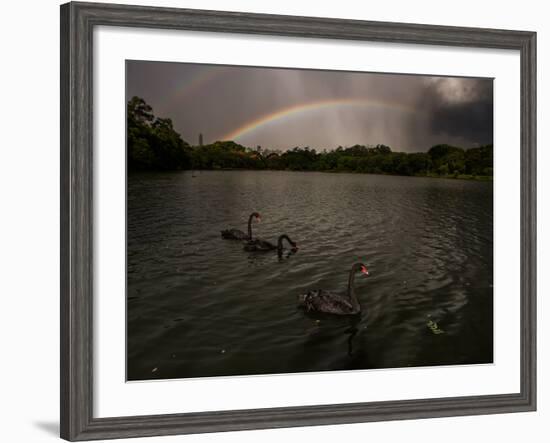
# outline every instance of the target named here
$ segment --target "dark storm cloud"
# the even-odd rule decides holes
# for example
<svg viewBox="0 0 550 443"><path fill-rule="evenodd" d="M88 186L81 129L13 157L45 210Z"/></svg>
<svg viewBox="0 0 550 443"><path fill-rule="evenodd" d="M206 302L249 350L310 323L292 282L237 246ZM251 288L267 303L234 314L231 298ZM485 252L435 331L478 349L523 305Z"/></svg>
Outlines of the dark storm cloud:
<svg viewBox="0 0 550 443"><path fill-rule="evenodd" d="M430 126L435 134L442 134L480 144L487 144L493 142L493 80L485 79L462 81L456 79L440 78L429 81L423 96L423 105L426 109L430 109Z"/></svg>
<svg viewBox="0 0 550 443"><path fill-rule="evenodd" d="M245 145L284 150L296 146L308 146L320 149L329 149L356 144L386 144L399 151L425 151L438 142L468 147L492 142L492 80L482 79L448 78L413 75L376 74L336 71L309 70L130 61L127 65L127 98L137 95L145 99L153 108L156 115L171 118L177 131L191 144L197 144L199 133L203 133L205 144L233 135L236 141ZM244 127L248 131L238 132Z"/></svg>

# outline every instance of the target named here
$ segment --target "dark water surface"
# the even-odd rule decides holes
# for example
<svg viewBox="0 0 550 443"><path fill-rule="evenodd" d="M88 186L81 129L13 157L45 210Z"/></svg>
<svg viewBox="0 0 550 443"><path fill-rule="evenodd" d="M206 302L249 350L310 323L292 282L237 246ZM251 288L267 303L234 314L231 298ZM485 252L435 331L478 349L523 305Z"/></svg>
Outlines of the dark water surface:
<svg viewBox="0 0 550 443"><path fill-rule="evenodd" d="M129 380L227 375L481 363L493 362L493 204L492 183L455 180L368 175L261 171L188 171L176 173L137 174L128 176L128 218L127 371ZM367 264L371 276L356 275L356 290L364 312L357 318L310 316L297 308L297 295L310 289L345 290L350 266L358 260ZM222 240L219 231L230 227L245 230L249 212L260 211L263 220L253 225L255 234L274 242L280 233L287 233L301 247L296 254L279 259L276 253L246 253L239 242Z"/></svg>

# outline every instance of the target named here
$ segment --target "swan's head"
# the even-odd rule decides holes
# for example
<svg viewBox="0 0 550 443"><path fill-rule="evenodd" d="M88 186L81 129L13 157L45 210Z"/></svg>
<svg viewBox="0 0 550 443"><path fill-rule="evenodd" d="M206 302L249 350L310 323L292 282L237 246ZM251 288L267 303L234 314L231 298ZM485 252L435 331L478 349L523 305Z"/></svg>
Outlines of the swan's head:
<svg viewBox="0 0 550 443"><path fill-rule="evenodd" d="M257 221L261 221L261 216L258 212L254 212L251 214Z"/></svg>
<svg viewBox="0 0 550 443"><path fill-rule="evenodd" d="M297 243L290 239L287 234L283 234L279 237L278 242L279 249L280 248L282 248L282 244L283 240L285 240L289 243L291 247L291 251L295 252L299 249Z"/></svg>
<svg viewBox="0 0 550 443"><path fill-rule="evenodd" d="M360 271L367 276L369 275L368 269L367 269L365 265L361 264L360 265Z"/></svg>

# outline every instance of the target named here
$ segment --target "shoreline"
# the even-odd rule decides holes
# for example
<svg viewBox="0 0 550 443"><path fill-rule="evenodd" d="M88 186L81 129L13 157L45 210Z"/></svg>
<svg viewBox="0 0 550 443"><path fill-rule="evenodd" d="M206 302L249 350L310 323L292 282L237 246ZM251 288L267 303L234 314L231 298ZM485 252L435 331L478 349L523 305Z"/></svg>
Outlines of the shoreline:
<svg viewBox="0 0 550 443"><path fill-rule="evenodd" d="M317 173L340 174L344 173L358 175L372 175L394 177L427 178L470 181L485 182L493 182L493 176L477 176L464 174L440 176L442 175L406 175L379 173L373 173L352 171L340 170L327 170L323 171L319 170L302 170L280 169L268 169L224 168L213 168L211 169L189 169L167 170L138 170L128 171L127 175L147 173L166 173L189 172L193 173L203 171L245 171L268 172L281 172L304 173Z"/></svg>

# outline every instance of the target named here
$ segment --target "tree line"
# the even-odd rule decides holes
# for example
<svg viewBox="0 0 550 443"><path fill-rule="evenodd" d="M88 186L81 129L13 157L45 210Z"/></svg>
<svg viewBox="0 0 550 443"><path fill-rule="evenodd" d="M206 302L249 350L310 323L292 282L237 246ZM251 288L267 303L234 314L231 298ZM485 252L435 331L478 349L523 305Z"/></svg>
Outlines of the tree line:
<svg viewBox="0 0 550 443"><path fill-rule="evenodd" d="M427 152L409 153L391 151L391 147L384 145L358 145L321 152L309 147L295 147L284 152L267 149L261 147L251 148L243 146L232 141L220 141L202 146L192 146L183 140L174 129L171 119L155 117L152 109L142 98L134 97L127 104L127 151L129 171L150 170L215 169L240 169L343 172L351 172L419 176L432 176L466 178L491 178L493 174L493 145L489 145L468 149L442 144L431 147Z"/></svg>

